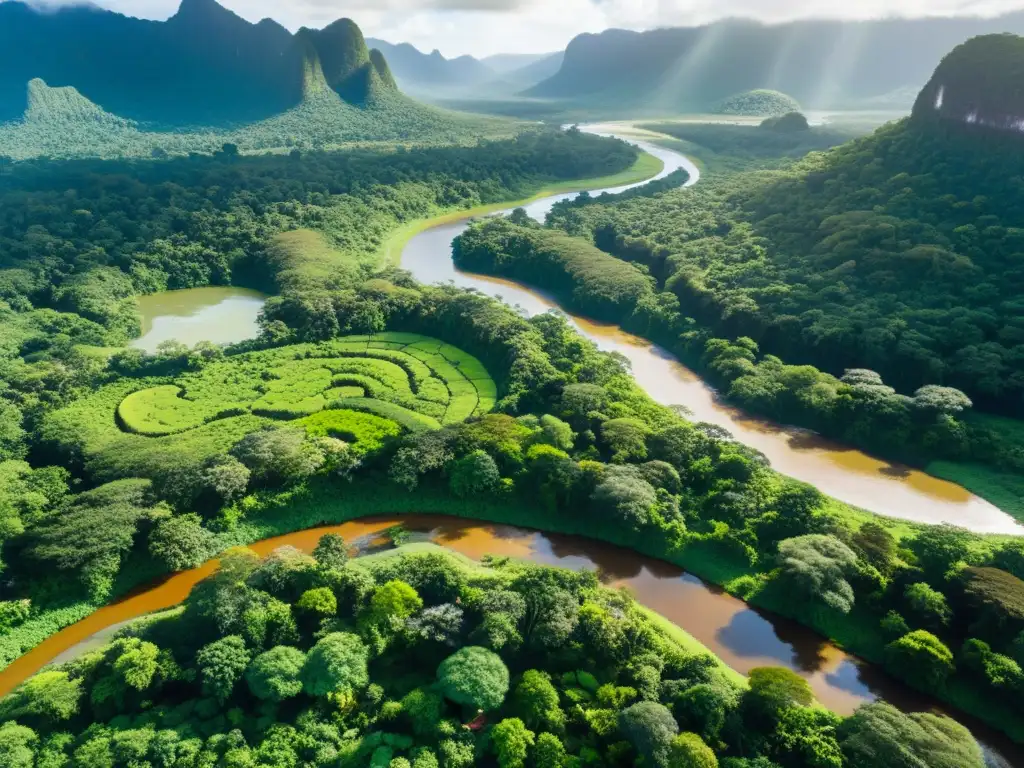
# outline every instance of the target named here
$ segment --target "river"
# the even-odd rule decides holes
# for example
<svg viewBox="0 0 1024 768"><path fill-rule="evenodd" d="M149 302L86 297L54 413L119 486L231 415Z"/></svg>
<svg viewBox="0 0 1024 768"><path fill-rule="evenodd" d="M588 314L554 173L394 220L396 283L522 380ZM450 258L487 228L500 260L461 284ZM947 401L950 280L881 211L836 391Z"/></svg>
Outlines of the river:
<svg viewBox="0 0 1024 768"><path fill-rule="evenodd" d="M666 405L684 405L696 420L726 428L737 440L763 453L778 471L819 488L823 492L847 503L885 516L929 524L950 523L981 533L1024 534L1024 528L1005 512L959 486L912 468L881 460L804 430L749 416L723 402L714 389L665 350L614 326L595 322L563 312L579 332L605 351L619 353L629 360L635 379L655 400ZM511 281L458 271L452 262L451 243L470 223L465 219L423 231L409 240L401 256L401 265L423 283L447 282L493 295L531 315L559 308L555 300L541 291ZM701 170L684 155L653 144L628 138L666 163L659 178L683 167L691 174L686 186L698 183ZM543 198L525 207L531 217L541 221L556 202L574 197L578 192ZM592 192L620 192L640 184ZM589 129L602 135L615 135L605 128Z"/></svg>
<svg viewBox="0 0 1024 768"><path fill-rule="evenodd" d="M837 712L848 715L859 705L881 697L906 711L936 711L933 700L915 693L871 665L850 656L811 631L791 621L759 611L671 565L622 548L579 537L548 534L506 525L491 525L451 517L406 515L399 517L375 517L334 526L306 530L258 542L250 547L263 557L280 546L292 546L310 554L324 533L337 533L350 543L380 541L383 530L399 524L446 548L479 560L485 554L509 556L540 564L579 569L596 569L608 586L627 588L639 601L684 629L731 667L745 674L757 666L778 665L794 670L807 679L818 701ZM137 617L177 605L187 597L193 586L216 570L217 561L211 561L196 569L175 574L146 586L50 637L0 672L0 695L4 695L48 663L65 661L109 641L118 627ZM984 745L993 766L1024 765L1024 749L984 725L960 716Z"/></svg>

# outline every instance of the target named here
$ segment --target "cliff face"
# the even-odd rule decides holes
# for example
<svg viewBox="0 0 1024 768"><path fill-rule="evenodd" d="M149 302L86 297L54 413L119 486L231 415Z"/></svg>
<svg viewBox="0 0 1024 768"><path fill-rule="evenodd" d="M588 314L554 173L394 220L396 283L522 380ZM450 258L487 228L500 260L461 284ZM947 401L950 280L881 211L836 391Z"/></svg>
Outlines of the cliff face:
<svg viewBox="0 0 1024 768"><path fill-rule="evenodd" d="M39 78L55 88L69 87L106 112L146 123L202 125L256 121L275 115L299 104L309 91L310 71L322 69L325 81L345 99L361 105L370 99L371 91L396 87L384 61L372 62L360 29L350 20L341 20L320 31L307 31L307 40L266 19L254 25L212 0L183 0L177 13L165 22L144 21L87 6L69 6L43 14L21 2L0 2L0 122L20 117L29 105L25 97L27 84ZM69 99L58 100L69 107Z"/></svg>
<svg viewBox="0 0 1024 768"><path fill-rule="evenodd" d="M575 99L583 103L638 106L651 105L706 109L734 94L760 88L785 92L811 109L851 106L902 91L914 97L944 54L973 35L1009 31L1024 34L1024 13L1016 12L993 18L943 18L887 19L859 22L807 20L776 24L764 24L732 19L699 27L656 29L641 33L617 30L581 35L569 43L560 72L526 91L531 96Z"/></svg>
<svg viewBox="0 0 1024 768"><path fill-rule="evenodd" d="M349 19L342 19L321 30L302 29L297 35L302 52L306 60L305 72L322 72L323 82L349 103L357 105L367 105L384 90L397 90L397 86L384 57L378 50L370 51L358 26Z"/></svg>
<svg viewBox="0 0 1024 768"><path fill-rule="evenodd" d="M918 96L913 112L914 121L936 123L986 130L1024 133L1024 38L1010 33L976 37L957 47L944 58L928 83Z"/></svg>

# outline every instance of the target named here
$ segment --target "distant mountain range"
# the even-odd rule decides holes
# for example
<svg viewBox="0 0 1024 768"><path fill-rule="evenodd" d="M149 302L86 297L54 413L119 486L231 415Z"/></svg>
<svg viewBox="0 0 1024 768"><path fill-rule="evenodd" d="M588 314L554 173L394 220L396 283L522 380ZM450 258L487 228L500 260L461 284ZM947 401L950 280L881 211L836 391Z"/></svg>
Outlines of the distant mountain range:
<svg viewBox="0 0 1024 768"><path fill-rule="evenodd" d="M832 108L848 106L883 106L892 100L907 103L929 78L941 58L953 47L976 35L1003 32L1024 33L1024 12L1016 12L989 19L963 18L891 19L867 22L804 21L773 25L744 20L728 20L700 27L660 29L642 33L615 29L598 34L581 34L568 45L560 71L525 92L527 96L557 99L593 106L644 107L694 111L708 110L731 95L762 88L777 90L796 98L806 108Z"/></svg>
<svg viewBox="0 0 1024 768"><path fill-rule="evenodd" d="M107 112L137 121L166 124L212 124L261 120L281 113L301 103L312 84L326 83L351 105L364 105L397 86L383 54L369 50L357 25L343 19L319 31L303 29L294 35L271 19L252 24L211 0L183 0L177 13L165 22L139 20L89 6L69 7L42 13L20 2L0 2L0 121L21 117L27 106L27 84L37 78L54 87L71 87Z"/></svg>
<svg viewBox="0 0 1024 768"><path fill-rule="evenodd" d="M510 95L535 85L557 73L562 63L563 53L533 54L500 54L481 59L466 55L448 59L437 50L427 54L408 43L395 44L370 37L366 44L381 51L387 59L401 88L423 98L478 94Z"/></svg>

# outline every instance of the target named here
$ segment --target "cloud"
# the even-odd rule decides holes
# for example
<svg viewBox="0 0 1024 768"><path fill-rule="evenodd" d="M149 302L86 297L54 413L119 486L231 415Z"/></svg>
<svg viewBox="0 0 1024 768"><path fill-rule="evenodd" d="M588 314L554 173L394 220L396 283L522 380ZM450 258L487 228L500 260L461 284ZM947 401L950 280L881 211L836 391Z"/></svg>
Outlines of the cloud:
<svg viewBox="0 0 1024 768"><path fill-rule="evenodd" d="M219 0L224 5L252 22L269 16L294 30L302 26L323 26L345 15L354 19L368 36L399 42L408 42L428 51L436 47L449 56L463 54L486 55L499 52L542 52L563 48L576 34L618 27L633 29L704 24L726 17L743 16L773 23L808 17L856 19L898 16L994 15L1020 9L1021 0L863 0L841 3L831 0L287 0ZM174 13L180 0L94 0L98 5L127 14L149 18L166 18Z"/></svg>

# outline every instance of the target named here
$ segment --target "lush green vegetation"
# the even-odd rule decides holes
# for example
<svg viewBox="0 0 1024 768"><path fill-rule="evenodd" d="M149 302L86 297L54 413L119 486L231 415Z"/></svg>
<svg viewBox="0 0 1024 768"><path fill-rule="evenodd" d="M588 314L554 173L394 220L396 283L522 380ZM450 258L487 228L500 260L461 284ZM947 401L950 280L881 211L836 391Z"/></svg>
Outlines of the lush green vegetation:
<svg viewBox="0 0 1024 768"><path fill-rule="evenodd" d="M760 171L713 177L697 188L623 201L610 200L581 207L557 206L550 223L591 241L601 250L649 269L661 289L622 322L631 330L660 341L696 367L708 372L737 402L754 411L817 430L882 455L933 468L1019 515L1022 511L1016 495L1024 462L1014 429L1000 429L995 421L963 415L970 401L981 410L1019 416L1014 263L1017 212L1010 204L1019 156L1012 146L904 122L774 173ZM801 144L804 132L780 135L755 129L735 129L756 137ZM676 134L715 144L715 129L680 127ZM770 155L772 143L754 139L759 152ZM719 141L725 148L738 144L726 131ZM601 255L592 254L594 270Z"/></svg>
<svg viewBox="0 0 1024 768"><path fill-rule="evenodd" d="M289 153L372 145L431 146L475 143L481 138L504 138L512 136L522 127L509 121L461 114L423 105L391 89L380 93L369 104L351 105L323 83L308 89L301 102L276 115L238 127L218 126L170 131L148 129L133 121L106 112L71 88L51 88L38 79L29 85L29 108L21 120L0 124L0 141L4 156L17 160L37 158L165 158L199 153L212 155L228 145L244 153Z"/></svg>
<svg viewBox="0 0 1024 768"><path fill-rule="evenodd" d="M775 117L801 111L800 104L792 97L778 91L766 89L757 89L731 96L720 103L713 112L718 114L742 116L762 116Z"/></svg>
<svg viewBox="0 0 1024 768"><path fill-rule="evenodd" d="M764 123L760 127L676 122L657 122L641 124L641 128L669 136L684 142L681 151L695 156L709 167L711 176L702 180L702 184L717 182L716 173L771 168L783 168L813 152L827 150L851 140L865 132L848 126L815 126L802 131L777 131Z"/></svg>
<svg viewBox="0 0 1024 768"><path fill-rule="evenodd" d="M420 545L350 561L344 540L328 534L310 555L282 547L262 561L246 548L233 549L223 557L220 571L197 586L183 607L130 626L110 645L34 677L0 704L0 750L14 767L38 764L165 766L235 765L412 768L615 766L635 765L703 767L889 765L896 756L936 767L979 768L984 764L979 747L961 725L931 714L907 716L884 704L868 705L846 720L814 706L808 683L784 668L756 668L747 682L651 619L626 594L599 586L596 575L497 561L481 565Z"/></svg>
<svg viewBox="0 0 1024 768"><path fill-rule="evenodd" d="M20 164L3 181L0 231L5 257L0 290L4 300L2 520L5 563L0 658L7 659L147 576L198 565L232 539L247 540L253 531L307 526L325 519L353 488L370 489L363 514L440 495L452 506L494 505L516 522L585 532L694 568L744 597L807 622L926 689L1019 736L1022 726L1008 702L1019 690L1016 549L1000 541L867 520L774 473L756 453L706 425L690 424L640 391L617 357L600 354L553 314L527 320L497 301L449 286L420 286L399 270L380 269L378 247L399 224L447 207L464 207L551 179L619 172L637 157L628 146L570 132L534 134L477 148L285 158L222 157L163 163ZM265 306L259 340L229 349L167 345L157 355L89 353L82 347L123 343L134 331L133 295L147 290L230 281L243 274L278 293ZM245 685L252 694L306 702L337 691L302 677L309 659L351 652L350 641L312 652L318 626L295 619L304 639L262 646ZM89 684L90 706L131 706L140 700L112 682ZM158 662L152 677L169 697L193 684ZM834 717L818 714L795 729L821 741L839 726ZM302 591L296 617L329 609L331 598ZM637 272L636 296L654 295L656 282L618 261L613 268ZM133 665L118 653L99 664L116 676ZM261 602L268 634L284 609ZM287 707L257 714L298 727ZM599 203L566 207L586 222ZM571 263L582 278L591 271L586 252ZM620 279L606 280L608 306L614 308ZM148 669L153 650L134 648ZM626 735L632 750L647 742ZM672 727L659 709L660 731ZM661 201L669 194L625 202Z"/></svg>
<svg viewBox="0 0 1024 768"><path fill-rule="evenodd" d="M187 371L175 376L154 377L151 373L169 365L162 357L145 358L135 352L118 353L109 363L126 375L44 418L40 437L68 461L80 460L90 475L101 479L128 475L158 479L181 471L182 463L202 465L225 453L243 437L288 421L326 437L355 441L353 449L358 457L380 448L378 418L347 412L353 410L376 414L415 432L490 412L496 401L496 385L479 361L442 342L414 334L385 333L372 336L354 336L317 344L294 345L226 357L212 349L207 356L190 356Z"/></svg>

